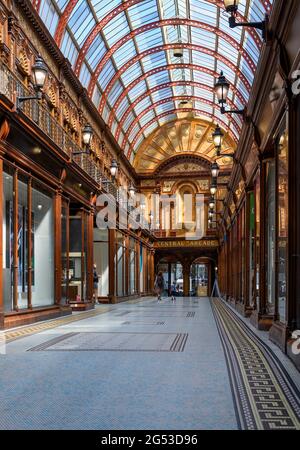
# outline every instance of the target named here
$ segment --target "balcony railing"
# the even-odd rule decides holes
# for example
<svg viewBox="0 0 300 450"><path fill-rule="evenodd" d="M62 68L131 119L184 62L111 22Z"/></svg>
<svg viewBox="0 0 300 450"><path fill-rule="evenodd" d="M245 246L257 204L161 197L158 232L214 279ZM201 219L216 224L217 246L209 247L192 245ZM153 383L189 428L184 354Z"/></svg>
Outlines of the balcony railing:
<svg viewBox="0 0 300 450"><path fill-rule="evenodd" d="M45 107L38 100L29 100L20 104L19 109L34 123L69 157L86 173L104 189L108 193L112 194L117 201L117 188L107 178L103 176L100 169L94 160L88 154L72 155L82 151L81 147L72 139L64 129ZM7 66L0 62L0 93L7 98L13 103L16 103L17 97L29 96L33 94L16 76Z"/></svg>
<svg viewBox="0 0 300 450"><path fill-rule="evenodd" d="M101 176L101 171L97 164L93 161L89 155L85 153L81 153L81 154L72 156L72 160L86 173L92 178L93 178L100 186L102 177Z"/></svg>
<svg viewBox="0 0 300 450"><path fill-rule="evenodd" d="M46 108L44 108L38 100L30 100L20 104L19 109L29 118L67 155L71 156L72 152L80 151L80 148L65 131L61 125L57 121ZM33 94L9 69L9 68L2 63L0 65L0 90L1 94L7 97L11 102L16 103L17 97L29 96Z"/></svg>

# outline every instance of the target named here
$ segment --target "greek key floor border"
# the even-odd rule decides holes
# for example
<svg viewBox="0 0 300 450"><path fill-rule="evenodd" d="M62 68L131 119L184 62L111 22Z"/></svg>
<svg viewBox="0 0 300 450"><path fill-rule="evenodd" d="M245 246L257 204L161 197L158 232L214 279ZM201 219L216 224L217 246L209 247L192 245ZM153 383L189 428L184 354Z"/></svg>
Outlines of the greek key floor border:
<svg viewBox="0 0 300 450"><path fill-rule="evenodd" d="M212 298L211 303L226 360L239 428L245 430L300 430L300 393L282 364L272 350L248 328L246 324L221 300Z"/></svg>

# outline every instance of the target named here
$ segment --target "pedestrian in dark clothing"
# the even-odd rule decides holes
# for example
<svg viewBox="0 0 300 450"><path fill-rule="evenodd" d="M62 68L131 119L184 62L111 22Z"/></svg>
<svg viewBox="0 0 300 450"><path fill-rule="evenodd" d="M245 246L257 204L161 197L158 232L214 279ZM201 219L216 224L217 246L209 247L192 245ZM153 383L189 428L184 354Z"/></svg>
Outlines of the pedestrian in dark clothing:
<svg viewBox="0 0 300 450"><path fill-rule="evenodd" d="M163 273L160 271L157 275L155 279L154 288L157 295L157 299L159 303L161 300L161 296L164 290L164 286L165 284L163 276Z"/></svg>
<svg viewBox="0 0 300 450"><path fill-rule="evenodd" d="M98 298L98 288L99 276L97 272L97 266L94 262L93 271L93 296L95 303L97 302Z"/></svg>
<svg viewBox="0 0 300 450"><path fill-rule="evenodd" d="M175 281L174 281L171 288L171 300L173 304L176 300L176 296L177 294L176 289L176 285Z"/></svg>

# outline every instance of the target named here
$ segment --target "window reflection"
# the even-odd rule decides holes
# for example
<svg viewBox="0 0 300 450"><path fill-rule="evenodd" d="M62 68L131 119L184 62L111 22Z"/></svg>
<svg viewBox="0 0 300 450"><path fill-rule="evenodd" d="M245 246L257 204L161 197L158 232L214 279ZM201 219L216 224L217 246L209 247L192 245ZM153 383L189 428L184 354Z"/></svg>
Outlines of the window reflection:
<svg viewBox="0 0 300 450"><path fill-rule="evenodd" d="M135 247L136 247L136 244L134 239L130 238L130 246L129 257L130 263L129 261L130 266L129 273L129 290L131 295L136 293L136 261L137 255Z"/></svg>
<svg viewBox="0 0 300 450"><path fill-rule="evenodd" d="M95 228L94 231L94 263L96 263L98 276L98 297L107 297L109 294L109 257L108 253L109 249L108 240L108 229L103 230Z"/></svg>
<svg viewBox="0 0 300 450"><path fill-rule="evenodd" d="M275 232L276 226L275 203L275 178L276 170L275 159L266 164L266 242L267 264L266 289L267 295L267 303L266 308L268 314L275 314L275 250L276 236Z"/></svg>
<svg viewBox="0 0 300 450"><path fill-rule="evenodd" d="M14 310L25 309L33 307L49 306L54 304L54 227L53 196L40 185L19 173L16 172L13 179L14 169L5 169L3 176L3 285L4 309L8 312Z"/></svg>
<svg viewBox="0 0 300 450"><path fill-rule="evenodd" d="M278 189L277 193L278 199L278 255L277 253L278 261L278 312L280 321L285 323L286 319L287 282L288 240L288 136L286 132L283 132L278 140L277 152L278 158Z"/></svg>

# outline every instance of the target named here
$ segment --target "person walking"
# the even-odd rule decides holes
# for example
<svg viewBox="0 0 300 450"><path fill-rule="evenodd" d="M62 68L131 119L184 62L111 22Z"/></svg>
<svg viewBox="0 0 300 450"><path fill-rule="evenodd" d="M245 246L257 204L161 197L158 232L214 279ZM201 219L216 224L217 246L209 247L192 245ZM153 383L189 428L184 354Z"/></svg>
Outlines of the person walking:
<svg viewBox="0 0 300 450"><path fill-rule="evenodd" d="M172 303L175 303L176 299L177 292L176 291L176 285L175 281L174 281L171 287L171 299Z"/></svg>
<svg viewBox="0 0 300 450"><path fill-rule="evenodd" d="M161 300L161 296L164 290L164 282L163 273L160 271L157 275L155 279L154 288L157 295L157 301L160 302Z"/></svg>
<svg viewBox="0 0 300 450"><path fill-rule="evenodd" d="M97 272L97 267L96 263L94 263L93 268L93 294L94 302L97 303L98 297L98 288L99 276Z"/></svg>

